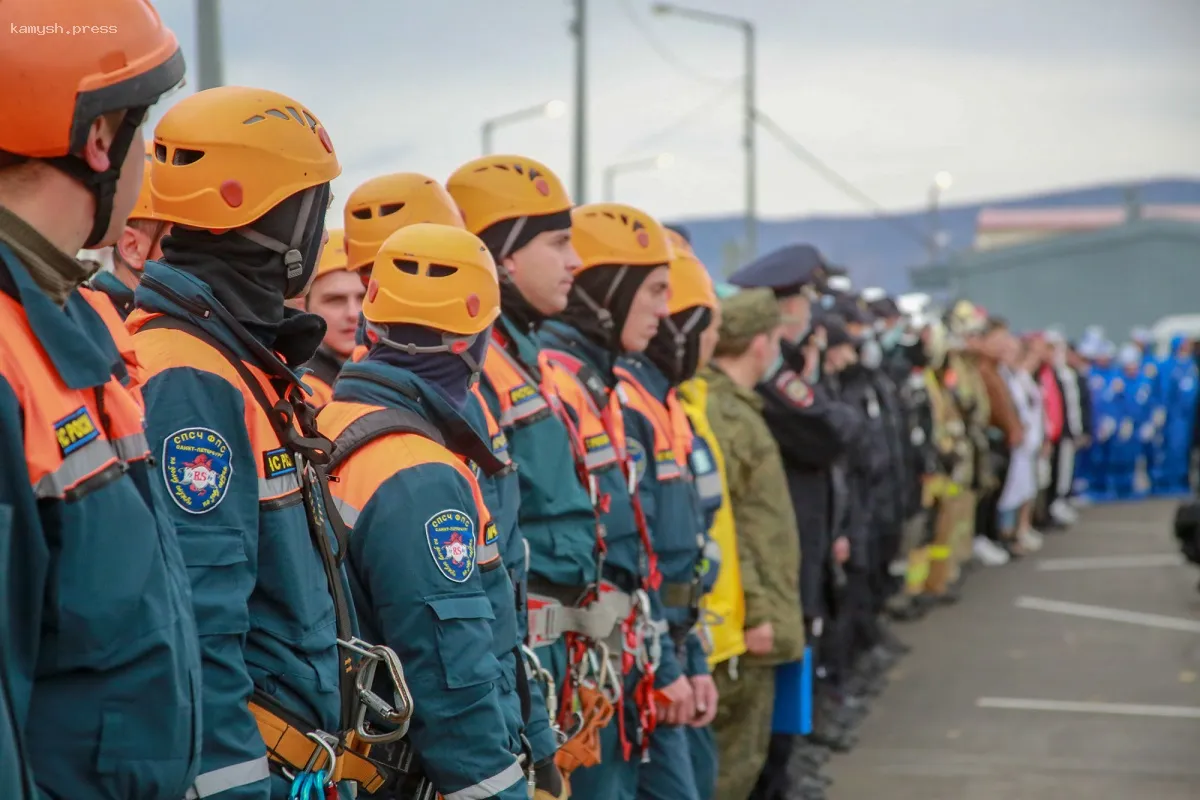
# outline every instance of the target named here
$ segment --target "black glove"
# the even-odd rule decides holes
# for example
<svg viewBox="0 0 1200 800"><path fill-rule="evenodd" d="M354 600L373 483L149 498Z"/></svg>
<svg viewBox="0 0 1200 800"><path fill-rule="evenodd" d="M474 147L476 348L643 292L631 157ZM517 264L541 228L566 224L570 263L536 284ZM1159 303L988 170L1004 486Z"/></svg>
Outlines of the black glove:
<svg viewBox="0 0 1200 800"><path fill-rule="evenodd" d="M563 778L552 756L536 764L534 768L535 772L536 789L547 793L551 796L557 798L563 795L564 787Z"/></svg>

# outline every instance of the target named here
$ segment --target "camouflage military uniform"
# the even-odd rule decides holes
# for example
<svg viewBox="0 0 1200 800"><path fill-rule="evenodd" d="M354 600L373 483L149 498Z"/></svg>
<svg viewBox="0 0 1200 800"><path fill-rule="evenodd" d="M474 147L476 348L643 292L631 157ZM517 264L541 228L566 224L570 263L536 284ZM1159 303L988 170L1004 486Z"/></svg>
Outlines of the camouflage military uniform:
<svg viewBox="0 0 1200 800"><path fill-rule="evenodd" d="M804 648L804 629L799 587L800 557L799 539L780 452L761 415L762 399L754 389L739 386L715 364L700 373L709 386L709 422L725 457L729 495L734 518L744 595L746 630L771 622L774 634L774 650L760 657L746 653L713 674L720 692L719 710L714 725L720 756L717 799L744 800L753 789L767 757L772 725L776 665L802 659ZM715 356L740 354L756 335L770 331L779 321L779 311L770 290L746 290L722 302L721 340Z"/></svg>

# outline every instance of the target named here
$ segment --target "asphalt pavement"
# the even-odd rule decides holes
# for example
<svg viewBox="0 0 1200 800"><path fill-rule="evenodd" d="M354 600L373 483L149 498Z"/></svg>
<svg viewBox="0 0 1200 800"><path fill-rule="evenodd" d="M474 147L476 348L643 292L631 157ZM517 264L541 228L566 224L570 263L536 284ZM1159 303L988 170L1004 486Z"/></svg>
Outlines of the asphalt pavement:
<svg viewBox="0 0 1200 800"><path fill-rule="evenodd" d="M895 629L914 649L891 673L891 685L874 703L854 752L834 757L825 771L835 779L828 800L1199 800L1200 796L1200 598L1197 569L1181 564L1170 526L1176 503L1157 501L1083 508L1078 525L1063 533L1046 533L1043 551L1003 567L975 571L968 579L962 602Z"/></svg>

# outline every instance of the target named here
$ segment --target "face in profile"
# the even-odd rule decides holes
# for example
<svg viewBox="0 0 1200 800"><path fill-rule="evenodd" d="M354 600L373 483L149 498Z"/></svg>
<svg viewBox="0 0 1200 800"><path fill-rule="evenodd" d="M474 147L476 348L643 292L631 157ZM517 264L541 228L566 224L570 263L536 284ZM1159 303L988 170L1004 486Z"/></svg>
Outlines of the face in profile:
<svg viewBox="0 0 1200 800"><path fill-rule="evenodd" d="M624 352L643 352L657 333L660 322L668 316L669 286L669 271L666 265L655 268L643 281L636 292L621 333L621 344Z"/></svg>
<svg viewBox="0 0 1200 800"><path fill-rule="evenodd" d="M504 259L504 265L512 281L528 303L540 313L546 316L555 316L566 308L574 274L580 265L580 260L572 245L570 228L562 230L546 231L536 236L517 252Z"/></svg>

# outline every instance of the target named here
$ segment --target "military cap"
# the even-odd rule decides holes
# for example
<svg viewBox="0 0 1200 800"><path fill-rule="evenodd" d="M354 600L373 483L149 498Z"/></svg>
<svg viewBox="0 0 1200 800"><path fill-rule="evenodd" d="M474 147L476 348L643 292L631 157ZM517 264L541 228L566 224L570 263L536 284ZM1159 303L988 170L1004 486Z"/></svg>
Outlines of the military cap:
<svg viewBox="0 0 1200 800"><path fill-rule="evenodd" d="M721 319L715 355L735 356L743 354L756 336L770 332L783 323L778 303L773 292L765 288L743 290L720 300Z"/></svg>
<svg viewBox="0 0 1200 800"><path fill-rule="evenodd" d="M806 286L815 286L823 280L826 269L825 260L815 248L807 244L792 244L762 256L737 270L729 279L729 283L744 288L767 288L773 290L777 298L800 294Z"/></svg>

